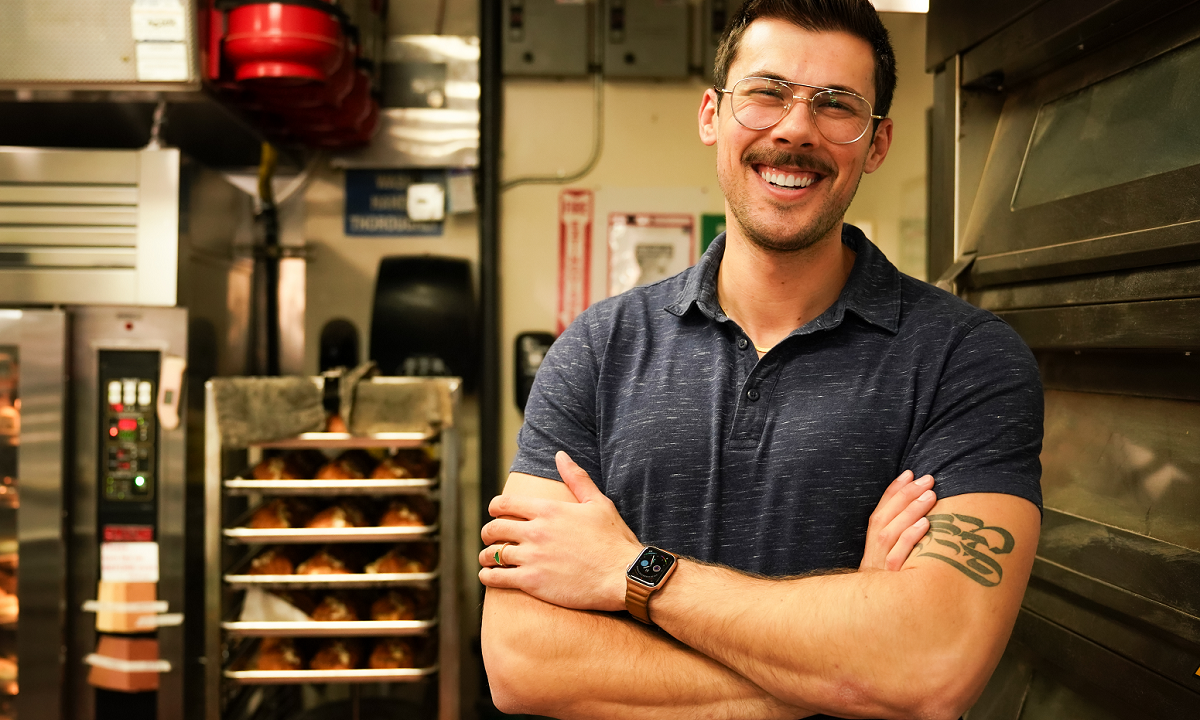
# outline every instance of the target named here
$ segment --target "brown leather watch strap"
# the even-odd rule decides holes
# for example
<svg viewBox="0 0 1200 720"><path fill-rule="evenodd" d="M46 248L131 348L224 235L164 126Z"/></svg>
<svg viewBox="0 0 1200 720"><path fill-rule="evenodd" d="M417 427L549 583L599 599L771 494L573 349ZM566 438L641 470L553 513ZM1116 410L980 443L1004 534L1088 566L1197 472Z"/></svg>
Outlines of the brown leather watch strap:
<svg viewBox="0 0 1200 720"><path fill-rule="evenodd" d="M650 588L627 577L627 589L625 599L626 610L636 619L646 624L653 624L649 618L648 603L650 595L658 588Z"/></svg>

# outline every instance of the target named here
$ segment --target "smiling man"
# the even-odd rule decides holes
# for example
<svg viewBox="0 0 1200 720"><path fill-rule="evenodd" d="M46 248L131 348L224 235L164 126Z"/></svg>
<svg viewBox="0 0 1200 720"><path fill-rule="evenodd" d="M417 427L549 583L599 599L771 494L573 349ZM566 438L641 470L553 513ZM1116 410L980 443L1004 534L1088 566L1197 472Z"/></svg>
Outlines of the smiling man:
<svg viewBox="0 0 1200 720"><path fill-rule="evenodd" d="M728 228L695 266L675 277L595 304L557 340L538 371L512 472L483 532L480 579L487 587L482 646L494 699L502 710L569 718L792 718L816 715L856 718L957 718L979 695L1008 641L1033 560L1039 530L1042 397L1035 361L1013 331L995 317L897 271L862 233L842 220L862 176L881 166L893 138L887 113L896 77L887 33L868 0L750 0L731 21L718 52L715 87L705 92L699 111L700 139L715 148Z"/></svg>

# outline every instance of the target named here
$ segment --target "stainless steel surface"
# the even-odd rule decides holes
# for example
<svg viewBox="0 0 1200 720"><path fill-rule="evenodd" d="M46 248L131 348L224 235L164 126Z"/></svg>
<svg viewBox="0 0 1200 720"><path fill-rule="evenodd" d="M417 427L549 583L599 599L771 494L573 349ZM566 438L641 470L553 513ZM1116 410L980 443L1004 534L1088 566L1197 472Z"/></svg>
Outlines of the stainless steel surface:
<svg viewBox="0 0 1200 720"><path fill-rule="evenodd" d="M27 304L37 303L175 305L180 299L177 287L180 264L180 155L178 150L107 151L7 148L0 150L0 302Z"/></svg>
<svg viewBox="0 0 1200 720"><path fill-rule="evenodd" d="M1043 456L1043 493L1048 507L1200 552L1200 419L1200 403L1116 395L1052 391L1046 391L1046 427ZM1200 565L1196 566L1197 580L1200 584ZM1200 603L1200 588L1198 584L1196 602Z"/></svg>
<svg viewBox="0 0 1200 720"><path fill-rule="evenodd" d="M390 37L386 43L383 75L384 87L379 129L368 147L333 156L330 163L335 167L370 168L436 167L473 167L479 164L479 41L473 37L404 35Z"/></svg>
<svg viewBox="0 0 1200 720"><path fill-rule="evenodd" d="M956 238L954 260L976 252L961 295L1008 321L1036 352L1046 393L1042 483L1045 509L1037 560L1006 656L967 720L1130 720L1195 717L1200 704L1200 445L1192 433L1200 429L1200 337L1195 320L1200 309L1200 166L1188 158L1172 165L1146 163L1147 155L1183 157L1194 141L1189 125L1164 121L1173 103L1152 110L1155 83L1127 83L1140 69L1109 85L1112 117L1096 114L1103 102L1077 105L1072 132L1045 130L1048 114L1095 95L1076 93L1159 57L1196 64L1177 50L1200 39L1200 2L1046 0L1000 9L934 0L930 16L930 56L959 52L961 75L953 97L947 88L935 97L933 148L954 146L953 187L960 234L944 230L954 215L943 208L939 239ZM1132 153L1125 175L1114 179L1088 167L1104 154L1062 150L1084 138L1102 138L1121 155ZM1032 173L1043 159L1043 181L1055 172L1090 174L1070 192L1049 179L1040 197L1015 196L1023 166ZM1178 74L1178 91L1195 100L1185 72ZM944 188L950 162L930 176Z"/></svg>
<svg viewBox="0 0 1200 720"><path fill-rule="evenodd" d="M223 673L224 677L240 684L302 684L328 682L347 683L406 682L418 681L439 672L441 668L436 665L424 668L384 670L373 670L367 669L318 671L310 670L286 671L264 671L228 670ZM447 717L439 712L439 718Z"/></svg>
<svg viewBox="0 0 1200 720"><path fill-rule="evenodd" d="M412 586L426 586L439 577L439 571L420 573L356 573L321 575L279 575L227 574L223 576L223 581L232 588L239 589L251 587L270 588L319 588L323 589L366 588Z"/></svg>
<svg viewBox="0 0 1200 720"><path fill-rule="evenodd" d="M437 479L381 479L335 480L251 480L237 478L223 481L226 492L231 495L258 493L273 495L373 495L422 494L437 484Z"/></svg>
<svg viewBox="0 0 1200 720"><path fill-rule="evenodd" d="M1085 689L1086 695L1117 718L1128 720L1151 718L1158 720L1193 719L1200 695L1181 684L1188 678L1167 678L1077 633L1028 610L1022 610L1014 627L1013 642L1031 651L1036 657L1040 666L1048 668L1058 682L1076 690ZM1071 714L1059 717L1089 717Z"/></svg>
<svg viewBox="0 0 1200 720"><path fill-rule="evenodd" d="M19 614L17 624L17 658L21 669L17 711L22 720L37 719L55 720L60 717L64 676L64 621L62 604L66 591L66 555L63 537L64 490L63 485L64 439L67 320L64 312L55 310L0 311L0 343L18 346L20 367L21 429L19 438L18 475L20 505L17 518L17 536L19 547Z"/></svg>
<svg viewBox="0 0 1200 720"><path fill-rule="evenodd" d="M137 305L174 306L178 300L177 287L179 259L180 154L178 150L144 150L139 152L139 202L137 208L138 251L137 256Z"/></svg>
<svg viewBox="0 0 1200 720"><path fill-rule="evenodd" d="M400 541L420 539L430 536L438 531L438 524L428 526L390 527L320 528L259 529L244 527L225 528L222 534L229 540L246 544L265 543L291 544L298 543L335 543Z"/></svg>
<svg viewBox="0 0 1200 720"><path fill-rule="evenodd" d="M965 228L964 245L979 250L971 282L977 286L1089 272L1101 272L1197 258L1195 221L1200 220L1200 209L1191 200L1200 188L1200 165L1030 207L1013 209L1011 203L1039 107L1200 38L1200 4L1139 34L1121 41L1102 53L1092 54L1008 93L973 209Z"/></svg>
<svg viewBox="0 0 1200 720"><path fill-rule="evenodd" d="M93 616L80 613L83 601L95 598L98 578L97 467L99 406L98 359L100 349L148 350L187 357L187 311L175 308L81 307L72 310L72 328L75 428L75 461L70 549L72 582L68 606L71 616L71 643L66 661L73 674L70 690L64 695L73 701L67 716L82 719L94 716L93 693L87 683L81 659L97 647ZM175 430L159 429L158 541L161 560L158 599L167 601L171 612L182 612L185 599L184 562L185 496L185 443L186 419ZM170 662L174 671L161 675L157 710L160 717L177 717L183 707L184 644L182 627L165 627L158 631L160 657Z"/></svg>
<svg viewBox="0 0 1200 720"><path fill-rule="evenodd" d="M324 637L353 636L357 637L414 636L425 635L438 624L437 620L416 620L412 621L366 621L280 622L252 622L230 621L221 623L222 629L234 636L253 637Z"/></svg>
<svg viewBox="0 0 1200 720"><path fill-rule="evenodd" d="M1193 322L1200 310L1200 298L1185 299L1004 311L996 313L1017 331L1029 346L1036 349L1133 348L1178 348L1186 350L1200 346L1200 327Z"/></svg>
<svg viewBox="0 0 1200 720"><path fill-rule="evenodd" d="M226 560L222 552L223 505L222 501L223 457L215 397L211 381L206 381L204 396L204 569L204 645L203 649L204 693L206 700L204 707L204 720L220 720L223 700L221 683L223 667L227 658L223 649L220 625L214 620L222 616L222 582L221 571L225 568Z"/></svg>
<svg viewBox="0 0 1200 720"><path fill-rule="evenodd" d="M180 10L185 23L184 42L188 76L183 82L165 83L138 83L138 49L134 37L130 0L94 0L84 3L73 0L10 0L0 5L0 87L27 87L43 85L78 87L142 88L149 85L164 89L183 86L193 90L199 83L196 21L199 16L195 0L179 0Z"/></svg>
<svg viewBox="0 0 1200 720"><path fill-rule="evenodd" d="M1169 265L1110 273L989 287L978 290L968 291L965 295L968 301L996 312L1007 310L1085 305L1194 297L1200 292L1200 264L1194 263L1173 262Z"/></svg>

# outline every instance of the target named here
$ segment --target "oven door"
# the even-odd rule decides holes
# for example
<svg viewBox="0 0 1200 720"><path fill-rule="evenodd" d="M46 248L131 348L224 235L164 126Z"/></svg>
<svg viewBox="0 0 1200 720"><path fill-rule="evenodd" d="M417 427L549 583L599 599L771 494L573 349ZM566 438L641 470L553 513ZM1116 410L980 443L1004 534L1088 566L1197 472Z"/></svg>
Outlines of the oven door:
<svg viewBox="0 0 1200 720"><path fill-rule="evenodd" d="M28 719L41 718L56 720L61 717L61 699L64 680L63 637L66 567L63 534L63 473L66 315L55 310L0 310L0 714Z"/></svg>

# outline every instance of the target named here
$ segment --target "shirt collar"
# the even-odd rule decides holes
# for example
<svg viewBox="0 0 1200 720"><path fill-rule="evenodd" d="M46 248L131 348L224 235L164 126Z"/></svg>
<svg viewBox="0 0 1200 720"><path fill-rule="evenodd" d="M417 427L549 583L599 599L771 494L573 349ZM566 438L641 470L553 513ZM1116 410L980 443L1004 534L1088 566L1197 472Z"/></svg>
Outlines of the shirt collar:
<svg viewBox="0 0 1200 720"><path fill-rule="evenodd" d="M899 272L873 243L855 226L842 224L842 242L856 252L855 262L850 275L836 302L811 324L817 329L827 329L840 325L847 309L867 322L893 333L897 332L901 305ZM725 233L716 237L697 264L689 271L687 279L675 302L665 308L669 312L681 317L694 305L708 318L723 322L727 319L717 300L717 272L725 249Z"/></svg>

